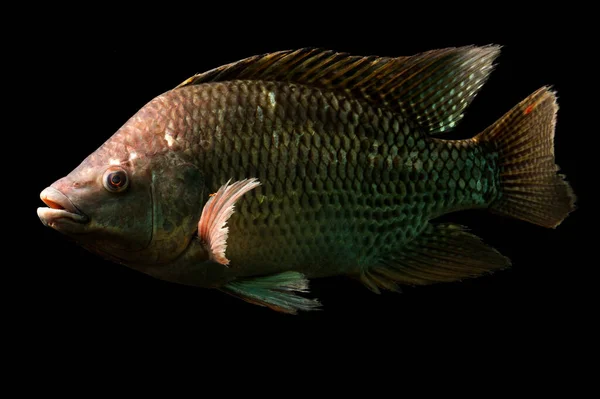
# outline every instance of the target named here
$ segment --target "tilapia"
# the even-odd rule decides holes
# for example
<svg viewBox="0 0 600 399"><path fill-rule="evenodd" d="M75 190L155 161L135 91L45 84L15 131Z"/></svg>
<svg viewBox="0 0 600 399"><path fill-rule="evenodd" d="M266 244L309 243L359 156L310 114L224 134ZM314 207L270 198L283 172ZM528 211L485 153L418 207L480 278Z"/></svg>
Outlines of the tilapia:
<svg viewBox="0 0 600 399"><path fill-rule="evenodd" d="M494 68L501 47L492 45L437 49L406 57L357 56L328 50L309 48L254 56L193 76L150 101L72 172L42 191L38 215L43 223L65 234L95 254L165 281L219 290L252 303L287 313L321 308L320 300L307 296L309 279L340 275L356 278L375 294L383 290L399 291L401 286L460 281L509 267L512 262L459 224L434 222L437 217L456 211L477 208L555 229L575 208L575 195L556 164L553 150L558 98L551 87L541 87L484 130L460 141L443 137L454 130Z"/></svg>

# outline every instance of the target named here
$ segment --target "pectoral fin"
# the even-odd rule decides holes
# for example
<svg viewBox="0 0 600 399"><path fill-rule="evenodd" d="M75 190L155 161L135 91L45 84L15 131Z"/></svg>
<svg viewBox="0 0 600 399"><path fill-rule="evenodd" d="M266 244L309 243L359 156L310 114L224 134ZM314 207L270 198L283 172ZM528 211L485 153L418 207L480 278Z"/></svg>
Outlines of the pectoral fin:
<svg viewBox="0 0 600 399"><path fill-rule="evenodd" d="M216 262L224 265L228 265L230 261L225 257L229 228L225 226L228 220L234 212L234 205L244 194L256 187L260 184L257 179L253 178L239 181L229 185L230 180L220 188L215 194L211 195L203 209L201 217L198 226L198 234L208 250L210 259Z"/></svg>
<svg viewBox="0 0 600 399"><path fill-rule="evenodd" d="M291 314L296 314L298 310L308 311L313 310L318 310L320 303L315 299L303 298L294 292L308 292L308 281L303 274L290 271L268 276L249 279L236 280L225 285L221 290L225 292L238 297L250 303L271 308L276 311Z"/></svg>

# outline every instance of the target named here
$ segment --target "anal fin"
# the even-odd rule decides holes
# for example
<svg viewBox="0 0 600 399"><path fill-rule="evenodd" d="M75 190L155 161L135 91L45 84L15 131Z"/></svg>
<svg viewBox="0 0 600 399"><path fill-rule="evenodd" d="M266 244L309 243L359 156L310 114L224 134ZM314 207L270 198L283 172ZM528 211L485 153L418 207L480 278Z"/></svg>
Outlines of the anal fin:
<svg viewBox="0 0 600 399"><path fill-rule="evenodd" d="M361 276L363 283L371 290L375 292L380 288L396 291L397 287L396 283L408 285L425 285L440 282L449 282L476 277L498 270L507 268L511 265L510 260L491 247L482 242L480 238L466 231L465 227L454 224L430 224L421 234L396 252L383 259L380 264L365 270Z"/></svg>
<svg viewBox="0 0 600 399"><path fill-rule="evenodd" d="M291 271L262 277L236 280L225 285L221 290L238 297L250 303L271 308L276 311L291 314L296 314L298 310L306 311L317 310L321 305L318 300L301 297L296 292L308 293L308 281L303 274Z"/></svg>

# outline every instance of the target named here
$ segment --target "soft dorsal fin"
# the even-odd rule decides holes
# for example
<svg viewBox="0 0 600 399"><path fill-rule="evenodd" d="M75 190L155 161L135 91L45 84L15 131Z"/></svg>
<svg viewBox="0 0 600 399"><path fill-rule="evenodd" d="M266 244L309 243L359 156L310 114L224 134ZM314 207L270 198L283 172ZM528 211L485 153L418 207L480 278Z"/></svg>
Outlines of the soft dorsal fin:
<svg viewBox="0 0 600 399"><path fill-rule="evenodd" d="M493 68L492 62L499 55L500 47L491 45L482 47L470 46L434 50L411 56L394 58L371 56L353 56L328 50L308 48L284 51L254 56L195 75L180 84L176 88L204 83L242 79L276 81L301 84L328 90L349 92L354 96L377 106L384 106L416 122L430 134L445 132L455 127L463 113L486 81Z"/></svg>

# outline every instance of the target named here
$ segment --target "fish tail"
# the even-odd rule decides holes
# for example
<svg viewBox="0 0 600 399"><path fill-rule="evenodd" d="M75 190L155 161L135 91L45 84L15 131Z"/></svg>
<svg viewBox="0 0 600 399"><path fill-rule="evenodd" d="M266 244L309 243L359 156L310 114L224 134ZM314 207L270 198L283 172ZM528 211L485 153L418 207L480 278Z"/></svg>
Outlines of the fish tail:
<svg viewBox="0 0 600 399"><path fill-rule="evenodd" d="M499 193L489 207L492 212L519 219L548 228L556 228L575 208L576 197L564 175L555 173L560 169L555 163L554 150L554 141L556 118L558 107L556 94L547 87L543 87L529 96L475 138L482 143L490 143L498 155L499 175Z"/></svg>

